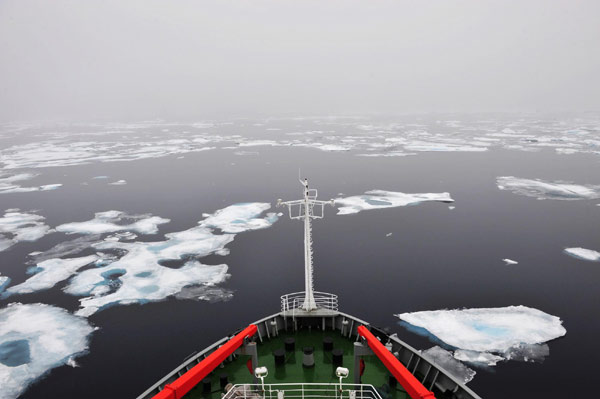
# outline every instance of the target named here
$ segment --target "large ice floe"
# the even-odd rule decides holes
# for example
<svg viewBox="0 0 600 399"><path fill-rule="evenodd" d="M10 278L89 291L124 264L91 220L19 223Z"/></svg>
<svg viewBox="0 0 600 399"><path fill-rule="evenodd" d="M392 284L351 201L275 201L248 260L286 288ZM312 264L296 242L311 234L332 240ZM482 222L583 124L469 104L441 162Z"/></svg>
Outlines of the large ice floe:
<svg viewBox="0 0 600 399"><path fill-rule="evenodd" d="M476 372L465 365L455 358L452 353L438 346L435 346L422 352L427 357L436 364L440 366L458 380L463 383L467 383L473 379L476 373Z"/></svg>
<svg viewBox="0 0 600 399"><path fill-rule="evenodd" d="M363 195L340 198L335 199L336 205L342 205L338 210L338 215L354 214L364 210L397 207L409 205L429 201L445 202L446 203L454 202L449 193L432 193L410 194L399 192L380 190L372 190L367 192Z"/></svg>
<svg viewBox="0 0 600 399"><path fill-rule="evenodd" d="M224 255L228 253L225 246L233 240L236 233L270 227L277 219L277 215L269 212L263 219L259 216L271 206L266 203L244 203L229 206L212 214L205 214L205 218L196 227L183 231L166 234L166 240L158 242L124 242L106 241L93 245L96 250L127 252L121 258L105 266L82 271L73 278L65 289L66 293L83 296L90 295L80 300L81 308L77 314L88 316L105 307L116 304L127 304L162 300L170 296L178 294L185 288L196 287L211 287L222 282L228 277L226 264L214 265L206 265L199 262L196 258L214 254ZM178 268L167 267L162 264L169 261L184 261L183 265ZM207 291L202 289L197 298L202 298L207 295ZM215 234L213 229L220 229L225 234Z"/></svg>
<svg viewBox="0 0 600 399"><path fill-rule="evenodd" d="M48 184L39 186L34 186L24 187L17 183L23 181L28 180L36 176L35 174L27 173L12 174L0 173L0 194L9 193L18 193L38 191L46 191L55 190L63 185L59 183Z"/></svg>
<svg viewBox="0 0 600 399"><path fill-rule="evenodd" d="M60 308L43 304L27 304L13 303L0 310L0 399L13 399L19 396L27 387L32 382L50 370L56 367L75 364L74 359L87 351L89 338L94 329L84 318L75 316Z"/></svg>
<svg viewBox="0 0 600 399"><path fill-rule="evenodd" d="M91 255L82 257L62 259L58 258L54 259L49 259L37 264L37 266L29 270L29 274L34 274L22 283L8 288L5 294L24 294L51 288L56 284L67 279L73 275L77 270L98 260L98 255Z"/></svg>
<svg viewBox="0 0 600 399"><path fill-rule="evenodd" d="M396 316L410 325L406 326L410 328L418 327L450 347L457 349L455 357L464 361L494 365L502 358L529 361L541 360L549 354L546 342L565 335L566 331L558 317L550 315L539 310L523 306L511 306L499 308L485 308L427 311L403 313Z"/></svg>
<svg viewBox="0 0 600 399"><path fill-rule="evenodd" d="M573 257L584 260L596 262L600 262L600 252L593 250L583 248L579 247L573 248L565 248L564 251L567 254Z"/></svg>
<svg viewBox="0 0 600 399"><path fill-rule="evenodd" d="M536 198L540 200L546 199L565 200L571 200L594 199L600 198L600 185L580 185L568 182L563 182L559 181L553 182L549 182L538 179L527 179L510 176L497 177L497 185L500 190L506 190L517 194Z"/></svg>
<svg viewBox="0 0 600 399"><path fill-rule="evenodd" d="M68 223L57 226L55 230L70 234L76 233L83 234L97 234L110 233L122 231L133 231L145 234L154 234L158 232L158 225L170 222L170 220L156 216L144 215L129 215L120 211L110 210L112 211L100 212L96 213L94 219L88 221ZM130 219L131 223L125 224L116 224L119 222L126 221Z"/></svg>
<svg viewBox="0 0 600 399"><path fill-rule="evenodd" d="M233 205L209 214L194 227L187 230L166 234L163 241L147 242L131 241L136 237L131 231L147 234L156 233L158 224L169 221L149 215L133 216L117 211L99 212L92 221L60 225L57 229L62 232L83 234L85 236L59 244L44 252L35 252L30 255L35 266L28 270L33 275L22 283L8 288L3 295L22 294L47 289L74 276L63 289L66 293L85 297L80 300L81 308L77 315L88 316L105 307L118 304L144 303L150 301L158 301L174 295L180 298L195 298L213 301L219 298L229 298L231 292L214 287L228 277L226 264L204 265L197 259L212 254L225 255L229 252L226 247L238 233L270 227L279 217L273 212L260 217L271 205L267 203L242 203ZM67 258L62 258L90 248L96 252L92 255ZM117 224L125 219L138 219L124 224ZM115 233L103 238L104 233ZM178 264L166 266L170 261Z"/></svg>
<svg viewBox="0 0 600 399"><path fill-rule="evenodd" d="M32 213L22 212L18 209L9 209L5 211L4 217L0 217L0 252L5 250L17 243L23 241L36 241L52 230L44 223L45 217Z"/></svg>

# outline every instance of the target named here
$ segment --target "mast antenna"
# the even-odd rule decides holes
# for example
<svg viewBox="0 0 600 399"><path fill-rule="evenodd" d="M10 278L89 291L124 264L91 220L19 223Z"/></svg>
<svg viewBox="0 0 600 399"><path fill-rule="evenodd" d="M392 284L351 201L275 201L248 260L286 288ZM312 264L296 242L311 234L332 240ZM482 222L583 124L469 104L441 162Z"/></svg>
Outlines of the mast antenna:
<svg viewBox="0 0 600 399"><path fill-rule="evenodd" d="M303 187L303 199L283 202L280 198L277 202L277 206L287 206L290 218L304 221L304 247L305 269L305 297L301 308L308 312L317 308L314 296L313 250L312 249L312 234L311 219L321 219L324 215L324 206L328 204L334 206L334 200L326 201L317 200L317 189L309 189L308 178L302 180L299 169L299 179L300 183Z"/></svg>

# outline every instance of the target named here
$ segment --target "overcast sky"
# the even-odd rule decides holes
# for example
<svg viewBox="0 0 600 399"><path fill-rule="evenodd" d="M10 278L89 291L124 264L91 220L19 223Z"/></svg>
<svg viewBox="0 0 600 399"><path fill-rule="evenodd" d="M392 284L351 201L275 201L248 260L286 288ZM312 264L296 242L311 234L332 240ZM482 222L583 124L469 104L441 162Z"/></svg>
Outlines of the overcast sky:
<svg viewBox="0 0 600 399"><path fill-rule="evenodd" d="M0 0L0 120L84 119L192 119L289 115L313 115L463 111L479 111L600 110L600 1L556 0L384 1L274 0L138 1L56 0L52 1Z"/></svg>

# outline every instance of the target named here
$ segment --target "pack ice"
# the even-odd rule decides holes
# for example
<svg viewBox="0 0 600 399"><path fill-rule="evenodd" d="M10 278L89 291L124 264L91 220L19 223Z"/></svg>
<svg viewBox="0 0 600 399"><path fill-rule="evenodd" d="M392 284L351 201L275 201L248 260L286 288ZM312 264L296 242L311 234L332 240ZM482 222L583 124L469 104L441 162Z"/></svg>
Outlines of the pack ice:
<svg viewBox="0 0 600 399"><path fill-rule="evenodd" d="M549 182L538 179L527 179L510 176L497 177L497 185L500 190L506 190L517 194L536 198L540 200L546 199L565 200L595 199L600 198L600 185L580 185L568 182L554 181L556 182Z"/></svg>
<svg viewBox="0 0 600 399"><path fill-rule="evenodd" d="M94 328L84 319L73 315L61 308L43 304L27 304L13 303L0 310L0 399L13 399L17 397L35 380L53 368L67 364L74 365L74 358L83 354L88 348L89 335L93 332Z"/></svg>
<svg viewBox="0 0 600 399"><path fill-rule="evenodd" d="M566 331L558 317L550 315L539 310L523 306L509 306L500 308L485 308L425 311L398 314L397 317L413 326L420 327L449 346L462 350L456 355L459 359L476 363L481 362L491 365L496 363L499 359L489 355L497 354L504 358L518 358L518 353L524 350L532 353L531 357L523 356L527 360L534 360L532 355L542 353L534 348L540 344L565 335Z"/></svg>
<svg viewBox="0 0 600 399"><path fill-rule="evenodd" d="M432 193L410 194L399 192L380 190L371 190L362 195L335 199L336 205L342 205L338 210L338 215L353 214L365 210L404 206L429 201L433 201L450 203L454 201L447 192L441 193Z"/></svg>

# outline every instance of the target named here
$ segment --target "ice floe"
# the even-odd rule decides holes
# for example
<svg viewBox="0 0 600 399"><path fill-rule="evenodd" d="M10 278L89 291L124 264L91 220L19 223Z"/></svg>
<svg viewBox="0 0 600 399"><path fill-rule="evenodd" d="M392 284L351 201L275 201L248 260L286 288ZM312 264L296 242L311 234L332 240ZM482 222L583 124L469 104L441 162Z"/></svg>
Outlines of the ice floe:
<svg viewBox="0 0 600 399"><path fill-rule="evenodd" d="M536 354L542 356L545 352L540 346L546 342L565 335L566 331L558 317L550 315L539 310L523 306L511 306L499 308L486 308L427 311L403 313L396 316L410 325L424 329L430 334L451 347L474 352L482 352L481 356L488 357L492 353L508 359L536 360L532 357ZM473 353L460 352L459 356L464 358L468 357L473 358Z"/></svg>
<svg viewBox="0 0 600 399"><path fill-rule="evenodd" d="M428 358L436 364L440 366L458 380L463 383L467 383L473 379L476 373L476 372L465 365L453 357L452 353L438 346L435 346L422 352Z"/></svg>
<svg viewBox="0 0 600 399"><path fill-rule="evenodd" d="M66 280L74 274L77 270L98 260L98 255L91 255L83 257L62 259L58 258L53 259L49 259L37 264L37 266L30 269L30 274L34 275L20 284L12 286L6 289L5 295L16 294L24 294L51 288L59 282Z"/></svg>
<svg viewBox="0 0 600 399"><path fill-rule="evenodd" d="M86 319L72 315L64 309L44 304L27 304L13 303L0 310L0 387L0 399L14 399L24 392L28 385L52 369L64 365L73 365L74 359L87 351L89 338L94 329Z"/></svg>
<svg viewBox="0 0 600 399"><path fill-rule="evenodd" d="M567 254L573 257L584 260L596 262L600 262L600 252L593 250L583 248L579 247L572 248L565 248L564 251Z"/></svg>
<svg viewBox="0 0 600 399"><path fill-rule="evenodd" d="M102 236L99 234L92 234L59 243L47 250L43 251L38 251L28 254L30 259L27 263L30 264L38 264L47 260L50 259L60 258L78 253L91 247L92 244L100 242ZM117 233L113 235L114 236L121 234L128 234L126 233ZM110 236L105 239L108 239L112 236Z"/></svg>
<svg viewBox="0 0 600 399"><path fill-rule="evenodd" d="M538 179L527 179L510 176L497 177L497 185L500 190L507 190L517 194L536 198L540 200L546 199L567 200L596 199L600 197L600 185L580 185L567 182L549 182Z"/></svg>
<svg viewBox="0 0 600 399"><path fill-rule="evenodd" d="M38 186L34 186L24 187L16 183L31 179L37 175L29 173L12 174L12 175L0 173L0 194L7 193L19 193L39 191L46 191L55 190L63 185L59 183L49 184Z"/></svg>
<svg viewBox="0 0 600 399"><path fill-rule="evenodd" d="M99 234L123 231L134 231L143 234L154 234L158 232L158 225L170 222L170 220L156 216L144 215L129 215L120 211L110 210L112 211L100 212L96 213L94 219L83 222L76 222L63 224L56 227L56 231L72 234L76 233L81 234ZM131 219L132 223L126 224L116 224L119 222L126 221Z"/></svg>
<svg viewBox="0 0 600 399"><path fill-rule="evenodd" d="M518 264L518 261L512 260L513 259L504 258L506 259L502 259L505 263L507 265L513 265Z"/></svg>
<svg viewBox="0 0 600 399"><path fill-rule="evenodd" d="M226 255L228 250L225 246L231 242L237 233L270 227L278 219L277 213L268 213L263 217L259 216L271 207L266 203L244 203L232 205L208 215L194 227L187 230L165 234L165 241L151 242L123 242L132 237L125 233L118 233L98 241L96 236L91 241L73 240L45 252L31 255L35 259L45 259L35 270L40 272L18 286L9 288L11 293L35 286L43 288L74 275L64 290L68 294L86 297L80 300L81 306L78 315L88 316L103 308L117 304L128 304L162 300L170 296L211 300L225 299L231 296L231 292L214 287L227 279L228 266L224 264L211 266L200 263L197 259L211 254ZM65 259L47 259L48 254L71 254L89 244L97 253L88 257ZM69 228L70 232L88 233L113 232L114 228L85 228ZM123 216L120 211L96 213L96 219L104 220ZM63 261L73 262L59 271L43 274L47 269L58 268ZM95 261L96 267L81 271L76 270ZM180 267L165 266L165 262L180 262ZM132 222L128 230L137 225ZM224 234L216 234L214 230L219 230ZM148 229L140 229L147 233Z"/></svg>
<svg viewBox="0 0 600 399"><path fill-rule="evenodd" d="M21 212L19 209L11 209L6 211L3 217L0 217L0 251L6 250L15 244L22 241L35 241L51 231L50 227L44 223L45 217L32 213Z"/></svg>
<svg viewBox="0 0 600 399"><path fill-rule="evenodd" d="M225 233L238 233L246 231L260 229L270 227L278 218L277 214L268 212L265 218L256 217L270 208L270 204L266 203L242 203L232 205L218 211L213 214L202 214L206 218L199 223L199 225L218 229Z"/></svg>
<svg viewBox="0 0 600 399"><path fill-rule="evenodd" d="M367 192L363 195L338 198L335 199L335 205L342 205L338 210L338 215L354 214L364 210L386 208L404 206L429 201L445 202L448 203L455 201L451 198L449 193L432 193L410 194L399 192L380 190L372 190Z"/></svg>

